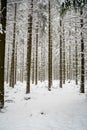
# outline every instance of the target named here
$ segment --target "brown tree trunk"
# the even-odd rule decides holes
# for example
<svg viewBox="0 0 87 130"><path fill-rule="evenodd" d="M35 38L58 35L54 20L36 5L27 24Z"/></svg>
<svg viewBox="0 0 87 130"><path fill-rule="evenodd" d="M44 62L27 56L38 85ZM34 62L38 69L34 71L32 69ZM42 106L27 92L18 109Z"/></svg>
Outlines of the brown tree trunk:
<svg viewBox="0 0 87 130"><path fill-rule="evenodd" d="M51 13L50 4L50 0L49 3L49 33L48 31L49 35L48 33L49 37L48 50L48 90L51 91L52 81L52 44L51 31Z"/></svg>
<svg viewBox="0 0 87 130"><path fill-rule="evenodd" d="M29 15L28 24L29 22L28 29L28 37L27 50L27 80L26 93L30 93L30 78L31 64L31 56L32 42L32 19L33 15L32 17L33 11L33 0L31 0L31 14Z"/></svg>

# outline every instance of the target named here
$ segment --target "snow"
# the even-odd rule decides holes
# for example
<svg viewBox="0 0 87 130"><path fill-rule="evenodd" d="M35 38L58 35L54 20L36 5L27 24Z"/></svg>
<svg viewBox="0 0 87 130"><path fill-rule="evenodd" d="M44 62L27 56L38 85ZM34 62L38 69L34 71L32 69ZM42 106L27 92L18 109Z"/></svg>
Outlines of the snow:
<svg viewBox="0 0 87 130"><path fill-rule="evenodd" d="M87 97L86 93L84 94L80 94L79 91L79 84L77 87L73 81L70 83L67 82L64 86L63 84L63 88L59 88L58 85L57 81L55 81L52 87L52 91L49 92L47 88L47 82L41 83L39 82L37 86L33 85L31 85L31 94L25 94L26 92L26 83L24 82L23 84L19 82L17 84L14 89L5 84L5 107L0 113L0 130L87 130Z"/></svg>

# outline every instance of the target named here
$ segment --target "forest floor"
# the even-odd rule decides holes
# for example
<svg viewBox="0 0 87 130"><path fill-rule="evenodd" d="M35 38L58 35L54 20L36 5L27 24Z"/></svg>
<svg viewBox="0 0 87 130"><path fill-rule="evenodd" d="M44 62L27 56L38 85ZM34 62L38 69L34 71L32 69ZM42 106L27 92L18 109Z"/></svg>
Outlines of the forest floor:
<svg viewBox="0 0 87 130"><path fill-rule="evenodd" d="M62 86L64 87L59 89L58 84L56 80L54 84L53 83L52 91L49 92L47 88L47 83L39 83L37 86L31 85L31 94L25 94L26 92L26 85L27 84L18 82L14 89L10 87L7 85L5 85L5 108L0 111L0 130L87 130L87 93L83 94L82 95L79 91L79 84L77 87L73 81L70 83L66 82L66 84Z"/></svg>

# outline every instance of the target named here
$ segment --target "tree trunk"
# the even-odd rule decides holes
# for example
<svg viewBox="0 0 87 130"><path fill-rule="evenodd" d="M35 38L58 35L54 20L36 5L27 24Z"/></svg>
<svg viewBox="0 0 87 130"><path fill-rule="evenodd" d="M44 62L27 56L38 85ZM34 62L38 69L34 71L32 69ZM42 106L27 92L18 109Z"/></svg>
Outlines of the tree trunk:
<svg viewBox="0 0 87 130"><path fill-rule="evenodd" d="M38 23L37 21L36 32L36 67L35 80L35 85L37 85L37 79L38 81L37 77L38 65Z"/></svg>
<svg viewBox="0 0 87 130"><path fill-rule="evenodd" d="M31 14L29 15L28 24L29 22L28 29L28 37L27 50L27 80L26 93L30 93L30 78L31 64L31 56L32 42L32 21L33 7L33 0L31 0Z"/></svg>
<svg viewBox="0 0 87 130"><path fill-rule="evenodd" d="M65 34L64 26L63 24L63 84L65 84L66 73L65 64L65 35L64 32Z"/></svg>
<svg viewBox="0 0 87 130"><path fill-rule="evenodd" d="M62 27L62 20L60 18L60 88L62 88L62 29L61 31Z"/></svg>
<svg viewBox="0 0 87 130"><path fill-rule="evenodd" d="M71 80L72 73L71 66L71 39L70 39L69 52L69 79Z"/></svg>
<svg viewBox="0 0 87 130"><path fill-rule="evenodd" d="M76 44L77 40L75 43L76 43L75 51L76 53L76 57L75 55L76 59L76 85L78 85L78 60L77 47L77 42Z"/></svg>
<svg viewBox="0 0 87 130"><path fill-rule="evenodd" d="M51 31L51 18L50 14L51 16L50 5L50 0L49 3L49 32L48 33L49 37L48 50L48 90L51 91L52 81L52 44Z"/></svg>
<svg viewBox="0 0 87 130"><path fill-rule="evenodd" d="M23 48L22 57L22 83L24 80L24 39L22 39Z"/></svg>
<svg viewBox="0 0 87 130"><path fill-rule="evenodd" d="M5 53L5 43L6 29L6 10L7 6L6 8L7 4L7 0L1 0L1 12L0 17L1 15L1 22L0 20L2 27L2 32L0 32L0 108L3 108L4 106L4 67Z"/></svg>
<svg viewBox="0 0 87 130"><path fill-rule="evenodd" d="M9 55L10 47L8 42L8 53L7 66L7 75L6 82L9 83Z"/></svg>
<svg viewBox="0 0 87 130"><path fill-rule="evenodd" d="M33 55L32 66L32 84L34 84L34 53L33 51Z"/></svg>
<svg viewBox="0 0 87 130"><path fill-rule="evenodd" d="M17 3L15 3L15 9L14 18L14 22L13 35L13 41L12 54L11 62L11 66L10 79L11 77L10 82L10 86L14 88L15 80L15 42L16 28L16 13L17 7Z"/></svg>
<svg viewBox="0 0 87 130"><path fill-rule="evenodd" d="M15 75L14 80L14 84L16 84L17 80L17 42L15 45L15 53L14 57L15 55L14 59L15 63L14 61L14 77Z"/></svg>
<svg viewBox="0 0 87 130"><path fill-rule="evenodd" d="M85 72L84 63L84 42L82 30L83 26L83 18L82 17L83 13L83 9L81 8L80 12L81 20L80 19L81 25L81 79L80 92L83 93L84 93L85 89L84 91L84 80L85 80L84 76Z"/></svg>

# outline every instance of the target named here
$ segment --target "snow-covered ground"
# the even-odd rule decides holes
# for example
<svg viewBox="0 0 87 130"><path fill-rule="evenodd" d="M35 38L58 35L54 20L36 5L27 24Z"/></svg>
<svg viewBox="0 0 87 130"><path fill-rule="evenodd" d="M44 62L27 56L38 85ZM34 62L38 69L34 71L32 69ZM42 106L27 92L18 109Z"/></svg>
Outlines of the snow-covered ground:
<svg viewBox="0 0 87 130"><path fill-rule="evenodd" d="M19 82L17 84L14 89L5 85L5 107L0 113L0 130L87 130L87 98L86 93L84 94L80 94L79 91L79 87L75 85L76 84L72 81L71 83L66 83L63 87L62 89L58 87L57 82L55 82L52 88L52 90L50 93L47 89L47 83L39 83L37 86L31 85L31 93L32 94L28 95L25 94L26 90L26 85L25 83L23 84Z"/></svg>

